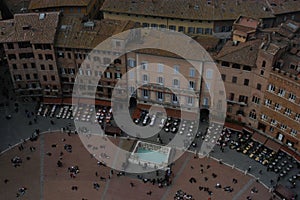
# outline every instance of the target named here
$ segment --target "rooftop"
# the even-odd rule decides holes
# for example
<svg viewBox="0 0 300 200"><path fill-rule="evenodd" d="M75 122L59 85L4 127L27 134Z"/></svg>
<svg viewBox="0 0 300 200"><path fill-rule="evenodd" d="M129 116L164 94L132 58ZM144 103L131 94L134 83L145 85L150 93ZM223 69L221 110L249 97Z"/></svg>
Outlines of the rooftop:
<svg viewBox="0 0 300 200"><path fill-rule="evenodd" d="M258 27L259 23L260 22L256 19L242 16L240 16L234 23L234 24L243 26L255 29Z"/></svg>
<svg viewBox="0 0 300 200"><path fill-rule="evenodd" d="M228 0L218 1L196 0L127 0L106 0L103 5L101 9L102 11L113 12L125 13L130 14L134 14L147 15L159 17L166 17L183 19L204 20L235 20L240 14L247 16L257 18L273 18L274 16L270 9L266 9L267 5L265 1L252 0L242 1L236 1Z"/></svg>
<svg viewBox="0 0 300 200"><path fill-rule="evenodd" d="M300 1L298 0L267 0L269 8L270 8L275 15L288 13L293 12L299 11L300 5Z"/></svg>
<svg viewBox="0 0 300 200"><path fill-rule="evenodd" d="M103 20L98 20L86 22L83 23L79 17L63 16L60 22L55 45L59 47L77 48L92 49L97 45L106 39L116 34L134 27L135 23L130 21L126 21L110 20L107 19Z"/></svg>
<svg viewBox="0 0 300 200"><path fill-rule="evenodd" d="M29 5L29 9L32 10L32 9L49 8L57 7L74 6L87 6L91 0L49 0L31 0Z"/></svg>
<svg viewBox="0 0 300 200"><path fill-rule="evenodd" d="M59 12L49 12L41 14L35 13L15 14L14 19L1 21L0 22L1 33L0 38L0 42L14 42L29 41L33 43L53 43L54 41L56 30L58 24L59 18Z"/></svg>
<svg viewBox="0 0 300 200"><path fill-rule="evenodd" d="M257 55L260 46L263 40L257 39L256 40L252 40L247 42L234 44L234 42L232 41L228 41L224 46L222 49L215 58L215 59L233 63L254 67L256 63Z"/></svg>

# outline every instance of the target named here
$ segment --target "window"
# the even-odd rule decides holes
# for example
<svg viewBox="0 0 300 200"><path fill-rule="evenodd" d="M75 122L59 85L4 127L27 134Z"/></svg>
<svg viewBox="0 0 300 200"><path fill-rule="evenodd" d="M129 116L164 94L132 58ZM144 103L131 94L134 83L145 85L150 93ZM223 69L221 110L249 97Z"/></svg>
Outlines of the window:
<svg viewBox="0 0 300 200"><path fill-rule="evenodd" d="M128 59L127 63L129 67L135 67L136 65L136 61L133 59ZM109 61L109 63L110 63L110 62Z"/></svg>
<svg viewBox="0 0 300 200"><path fill-rule="evenodd" d="M145 73L143 76L143 82L147 83L148 81L148 77Z"/></svg>
<svg viewBox="0 0 300 200"><path fill-rule="evenodd" d="M111 64L111 59L107 57L104 57L103 59L103 63L104 65L108 65ZM128 60L128 66L130 66L130 62ZM85 58L85 53L84 56Z"/></svg>
<svg viewBox="0 0 300 200"><path fill-rule="evenodd" d="M274 85L270 84L268 86L268 91L271 92L275 92L275 88L276 88Z"/></svg>
<svg viewBox="0 0 300 200"><path fill-rule="evenodd" d="M7 43L7 48L10 49L14 49L14 44L12 43Z"/></svg>
<svg viewBox="0 0 300 200"><path fill-rule="evenodd" d="M195 69L194 68L190 68L189 73L190 78L191 77L195 77Z"/></svg>
<svg viewBox="0 0 300 200"><path fill-rule="evenodd" d="M50 64L49 66L49 70L53 70L53 68L54 70L53 65Z"/></svg>
<svg viewBox="0 0 300 200"><path fill-rule="evenodd" d="M174 30L175 31L176 30L176 26L172 25L170 25L169 28L170 30Z"/></svg>
<svg viewBox="0 0 300 200"><path fill-rule="evenodd" d="M178 65L174 65L173 70L174 68L174 74L179 74L179 66Z"/></svg>
<svg viewBox="0 0 300 200"><path fill-rule="evenodd" d="M193 27L188 27L188 32L189 34L193 34L195 32L195 28Z"/></svg>
<svg viewBox="0 0 300 200"><path fill-rule="evenodd" d="M237 77L233 76L232 79L232 83L237 83Z"/></svg>
<svg viewBox="0 0 300 200"><path fill-rule="evenodd" d="M181 32L185 32L185 27L181 26L179 26L178 31Z"/></svg>
<svg viewBox="0 0 300 200"><path fill-rule="evenodd" d="M47 81L47 76L45 75L43 75L43 80L46 81Z"/></svg>
<svg viewBox="0 0 300 200"><path fill-rule="evenodd" d="M193 103L193 97L187 97L187 103L188 105L192 105Z"/></svg>
<svg viewBox="0 0 300 200"><path fill-rule="evenodd" d="M221 66L228 67L230 66L229 62L223 61L222 60Z"/></svg>
<svg viewBox="0 0 300 200"><path fill-rule="evenodd" d="M262 120L267 121L268 117L267 115L263 114L262 113L261 118Z"/></svg>
<svg viewBox="0 0 300 200"><path fill-rule="evenodd" d="M212 29L210 28L205 28L205 34L212 34Z"/></svg>
<svg viewBox="0 0 300 200"><path fill-rule="evenodd" d="M17 65L15 64L11 65L13 66L13 69L17 69Z"/></svg>
<svg viewBox="0 0 300 200"><path fill-rule="evenodd" d="M204 106L208 106L209 104L208 98L206 96L203 100L203 104Z"/></svg>
<svg viewBox="0 0 300 200"><path fill-rule="evenodd" d="M209 92L211 88L211 83L209 82L207 82L206 84L206 88Z"/></svg>
<svg viewBox="0 0 300 200"><path fill-rule="evenodd" d="M261 84L258 83L256 88L257 90L261 90L261 86L262 88Z"/></svg>
<svg viewBox="0 0 300 200"><path fill-rule="evenodd" d="M144 89L143 90L143 97L145 98L149 98L149 91Z"/></svg>
<svg viewBox="0 0 300 200"><path fill-rule="evenodd" d="M23 66L24 69L27 69L28 67L26 63L24 63Z"/></svg>
<svg viewBox="0 0 300 200"><path fill-rule="evenodd" d="M109 72L104 73L107 75L104 77L110 79L111 77L111 73Z"/></svg>
<svg viewBox="0 0 300 200"><path fill-rule="evenodd" d="M290 133L292 136L296 136L297 134L297 130L296 130L292 128L290 132Z"/></svg>
<svg viewBox="0 0 300 200"><path fill-rule="evenodd" d="M285 114L288 116L292 115L291 114L291 109L287 108L285 110Z"/></svg>
<svg viewBox="0 0 300 200"><path fill-rule="evenodd" d="M14 54L8 54L8 58L9 60L16 59L16 55Z"/></svg>
<svg viewBox="0 0 300 200"><path fill-rule="evenodd" d="M275 119L271 119L271 125L276 126L277 125L277 121Z"/></svg>
<svg viewBox="0 0 300 200"><path fill-rule="evenodd" d="M53 60L53 58L52 54L46 54L45 56L46 60Z"/></svg>
<svg viewBox="0 0 300 200"><path fill-rule="evenodd" d="M272 132L274 131L274 127L272 126L270 126L269 131Z"/></svg>
<svg viewBox="0 0 300 200"><path fill-rule="evenodd" d="M295 116L295 120L298 121L300 121L300 114L298 112Z"/></svg>
<svg viewBox="0 0 300 200"><path fill-rule="evenodd" d="M32 53L20 53L19 56L20 59L25 59L34 58L34 54Z"/></svg>
<svg viewBox="0 0 300 200"><path fill-rule="evenodd" d="M134 79L135 75L134 77L134 71L129 71L129 79L132 79L130 80Z"/></svg>
<svg viewBox="0 0 300 200"><path fill-rule="evenodd" d="M164 69L164 65L162 64L158 64L158 71L159 73L163 73Z"/></svg>
<svg viewBox="0 0 300 200"><path fill-rule="evenodd" d="M38 79L38 74L34 73L33 75L34 79Z"/></svg>
<svg viewBox="0 0 300 200"><path fill-rule="evenodd" d="M161 92L157 92L157 97L158 101L163 101L163 93Z"/></svg>
<svg viewBox="0 0 300 200"><path fill-rule="evenodd" d="M287 125L283 124L281 124L280 127L281 130L286 130L287 129Z"/></svg>
<svg viewBox="0 0 300 200"><path fill-rule="evenodd" d="M240 69L242 67L238 64L234 64L233 63L232 68L236 69Z"/></svg>
<svg viewBox="0 0 300 200"><path fill-rule="evenodd" d="M275 103L274 111L275 110L276 111L280 111L281 109L281 105L277 103Z"/></svg>
<svg viewBox="0 0 300 200"><path fill-rule="evenodd" d="M36 68L36 64L35 63L31 63L31 66L33 69Z"/></svg>
<svg viewBox="0 0 300 200"><path fill-rule="evenodd" d="M26 74L26 79L29 80L30 80L30 74Z"/></svg>
<svg viewBox="0 0 300 200"><path fill-rule="evenodd" d="M30 42L18 42L18 47L21 48L30 48L31 46Z"/></svg>
<svg viewBox="0 0 300 200"><path fill-rule="evenodd" d="M120 79L122 77L121 73L117 72L116 74L115 72L115 79Z"/></svg>
<svg viewBox="0 0 300 200"><path fill-rule="evenodd" d="M193 81L189 81L189 88L191 89L195 89L195 82Z"/></svg>
<svg viewBox="0 0 300 200"><path fill-rule="evenodd" d="M162 24L160 24L159 27L163 29L167 28L166 27L166 25Z"/></svg>
<svg viewBox="0 0 300 200"><path fill-rule="evenodd" d="M213 75L213 70L209 69L206 71L206 78L208 79L212 79Z"/></svg>
<svg viewBox="0 0 300 200"><path fill-rule="evenodd" d="M263 69L266 65L266 61L263 61L262 64Z"/></svg>
<svg viewBox="0 0 300 200"><path fill-rule="evenodd" d="M251 71L252 70L250 66L243 66L243 70L247 71Z"/></svg>
<svg viewBox="0 0 300 200"><path fill-rule="evenodd" d="M227 107L227 111L228 113L232 113L232 105L228 105Z"/></svg>
<svg viewBox="0 0 300 200"><path fill-rule="evenodd" d="M145 27L149 27L149 23L142 23L142 25L145 29Z"/></svg>
<svg viewBox="0 0 300 200"><path fill-rule="evenodd" d="M158 77L157 81L159 83L157 84L163 85L164 83L163 77Z"/></svg>
<svg viewBox="0 0 300 200"><path fill-rule="evenodd" d="M279 96L283 97L285 94L285 90L280 88L278 92L278 96Z"/></svg>
<svg viewBox="0 0 300 200"><path fill-rule="evenodd" d="M261 74L263 77L264 73L264 70L261 70L260 72L260 76Z"/></svg>
<svg viewBox="0 0 300 200"><path fill-rule="evenodd" d="M142 61L141 66L143 70L147 70L148 68L148 62L143 62Z"/></svg>
<svg viewBox="0 0 300 200"><path fill-rule="evenodd" d="M55 81L55 76L53 74L51 77L52 82L53 81Z"/></svg>
<svg viewBox="0 0 300 200"><path fill-rule="evenodd" d="M45 70L45 65L43 64L41 64L40 68L41 66L41 70Z"/></svg>
<svg viewBox="0 0 300 200"><path fill-rule="evenodd" d="M221 110L222 108L222 100L218 100L217 107L218 110Z"/></svg>
<svg viewBox="0 0 300 200"><path fill-rule="evenodd" d="M256 119L256 114L255 110L253 110L249 113L249 117L252 119Z"/></svg>
<svg viewBox="0 0 300 200"><path fill-rule="evenodd" d="M273 102L269 99L266 99L265 101L265 105L269 107L272 103Z"/></svg>
<svg viewBox="0 0 300 200"><path fill-rule="evenodd" d="M64 58L64 53L62 52L58 52L57 55L58 58ZM76 55L77 55L77 54L76 53Z"/></svg>
<svg viewBox="0 0 300 200"><path fill-rule="evenodd" d="M253 102L257 104L261 103L260 102L260 98L259 98L255 96L253 96L252 101Z"/></svg>
<svg viewBox="0 0 300 200"><path fill-rule="evenodd" d="M234 93L230 93L229 95L229 99L230 101L234 101L234 98L235 94Z"/></svg>
<svg viewBox="0 0 300 200"><path fill-rule="evenodd" d="M221 74L221 77L224 82L226 81L226 75L225 74Z"/></svg>
<svg viewBox="0 0 300 200"><path fill-rule="evenodd" d="M38 58L41 60L43 60L43 55L42 54L38 54Z"/></svg>
<svg viewBox="0 0 300 200"><path fill-rule="evenodd" d="M21 81L22 80L22 76L17 74L18 75L14 75L14 79L17 81Z"/></svg>
<svg viewBox="0 0 300 200"><path fill-rule="evenodd" d="M249 85L249 79L244 79L244 85L247 86Z"/></svg>
<svg viewBox="0 0 300 200"><path fill-rule="evenodd" d="M289 101L294 102L295 102L296 97L295 94L291 93L289 95Z"/></svg>
<svg viewBox="0 0 300 200"><path fill-rule="evenodd" d="M248 103L248 97L246 96L240 95L239 98L239 102L242 102L246 104Z"/></svg>
<svg viewBox="0 0 300 200"><path fill-rule="evenodd" d="M179 87L179 80L178 79L174 79L173 82L173 86L175 87Z"/></svg>
<svg viewBox="0 0 300 200"><path fill-rule="evenodd" d="M172 102L174 103L178 103L178 99L176 94L172 94Z"/></svg>
<svg viewBox="0 0 300 200"><path fill-rule="evenodd" d="M196 33L199 34L203 34L203 28L198 27L197 29L196 27Z"/></svg>

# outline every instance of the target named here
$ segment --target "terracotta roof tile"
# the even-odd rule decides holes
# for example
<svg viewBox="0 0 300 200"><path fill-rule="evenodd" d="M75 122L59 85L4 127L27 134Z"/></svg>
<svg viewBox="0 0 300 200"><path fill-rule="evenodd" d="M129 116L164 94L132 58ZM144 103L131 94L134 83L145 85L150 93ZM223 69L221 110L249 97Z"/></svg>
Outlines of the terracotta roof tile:
<svg viewBox="0 0 300 200"><path fill-rule="evenodd" d="M243 43L239 43L235 46L232 41L228 41L216 57L217 60L220 60L249 66L254 67L256 62L258 50L259 50L259 47L262 42L259 38L255 40L250 41Z"/></svg>
<svg viewBox="0 0 300 200"><path fill-rule="evenodd" d="M14 20L9 20L1 21L0 25L1 27L1 32L4 32L0 36L0 41L5 42L28 41L35 43L53 43L54 41L56 30L58 24L59 18L59 12L48 12L44 14L44 18L40 19L40 13L34 13L18 14L14 15Z"/></svg>
<svg viewBox="0 0 300 200"><path fill-rule="evenodd" d="M61 18L58 30L55 44L57 47L80 48L88 49L92 49L100 43L113 35L129 29L134 27L136 23L129 21L107 20L97 20L88 23L93 24L93 27L85 27L80 18L78 17L65 16Z"/></svg>
<svg viewBox="0 0 300 200"><path fill-rule="evenodd" d="M29 9L33 9L48 8L56 7L71 6L87 6L91 0L31 0L29 5Z"/></svg>
<svg viewBox="0 0 300 200"><path fill-rule="evenodd" d="M204 20L235 20L239 15L243 15L256 18L270 18L275 17L270 10L265 11L263 8L268 6L265 1L250 0L239 2L231 0L215 1L210 5L208 5L207 0L117 0L106 0L103 5L101 9L103 11L118 12L123 13L134 14L147 15L161 17L165 17L185 19Z"/></svg>

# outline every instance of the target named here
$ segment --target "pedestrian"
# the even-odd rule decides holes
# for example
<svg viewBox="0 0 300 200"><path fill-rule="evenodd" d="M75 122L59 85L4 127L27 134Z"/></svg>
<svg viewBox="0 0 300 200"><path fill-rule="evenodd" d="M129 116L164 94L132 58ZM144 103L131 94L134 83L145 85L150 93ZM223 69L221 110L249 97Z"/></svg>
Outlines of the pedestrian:
<svg viewBox="0 0 300 200"><path fill-rule="evenodd" d="M250 172L252 167L250 165L248 168L248 172Z"/></svg>

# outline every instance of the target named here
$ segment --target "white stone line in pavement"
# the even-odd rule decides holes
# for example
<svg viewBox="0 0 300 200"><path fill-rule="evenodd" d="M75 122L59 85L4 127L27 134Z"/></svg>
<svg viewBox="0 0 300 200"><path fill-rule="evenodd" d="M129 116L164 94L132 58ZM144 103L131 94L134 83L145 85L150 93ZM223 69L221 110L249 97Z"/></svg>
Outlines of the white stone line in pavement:
<svg viewBox="0 0 300 200"><path fill-rule="evenodd" d="M190 154L189 157L187 157L180 169L176 174L173 181L174 183L177 179L182 173L186 167L186 166L191 159L192 157ZM172 187L172 183L167 189L162 198L160 199L164 200L166 199Z"/></svg>
<svg viewBox="0 0 300 200"><path fill-rule="evenodd" d="M45 148L44 141L45 143L44 139L44 135L40 136L40 200L43 200L44 198L44 155L45 157L44 152L44 146Z"/></svg>
<svg viewBox="0 0 300 200"><path fill-rule="evenodd" d="M119 147L116 153L116 156L114 157L113 166L114 167L116 162L117 162L119 155L121 145L122 147L123 141L124 140L120 140ZM110 181L110 179L108 179L105 185L105 188L102 195L101 199L104 200L105 200L105 198L107 191L109 187Z"/></svg>
<svg viewBox="0 0 300 200"><path fill-rule="evenodd" d="M250 179L246 185L244 185L244 186L233 198L232 200L236 200L239 199L240 196L252 185L255 181L255 179L251 179L251 181Z"/></svg>

